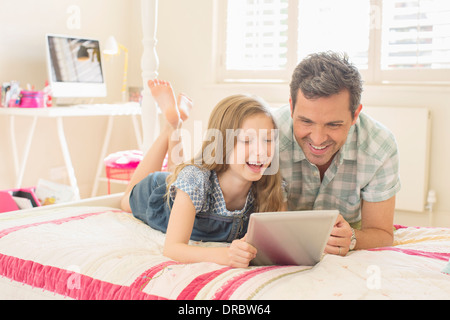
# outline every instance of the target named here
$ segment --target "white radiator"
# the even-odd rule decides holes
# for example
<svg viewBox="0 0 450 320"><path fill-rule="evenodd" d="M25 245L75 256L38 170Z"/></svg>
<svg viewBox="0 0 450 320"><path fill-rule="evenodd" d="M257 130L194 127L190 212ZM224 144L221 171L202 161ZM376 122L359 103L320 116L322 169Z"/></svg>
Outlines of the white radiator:
<svg viewBox="0 0 450 320"><path fill-rule="evenodd" d="M431 118L430 111L425 108L381 107L363 107L363 111L386 126L395 135L399 149L400 167L400 176L402 187L396 198L396 209L400 210L421 212L424 211L428 189L429 160L430 150L430 126Z"/></svg>

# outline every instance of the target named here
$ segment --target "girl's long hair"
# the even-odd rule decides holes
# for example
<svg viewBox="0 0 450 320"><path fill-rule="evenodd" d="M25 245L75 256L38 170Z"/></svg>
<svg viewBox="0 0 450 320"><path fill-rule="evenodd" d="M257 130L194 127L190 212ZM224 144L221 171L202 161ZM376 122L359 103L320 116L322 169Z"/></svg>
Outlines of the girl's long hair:
<svg viewBox="0 0 450 320"><path fill-rule="evenodd" d="M236 145L236 135L227 135L227 130L233 129L235 132L242 127L243 122L248 118L255 115L263 114L269 117L272 121L275 130L277 127L274 118L265 102L259 98L245 95L232 95L220 101L213 110L209 119L207 133L202 145L201 151L192 159L176 166L174 172L167 177L167 191L174 182L175 182L179 172L186 166L191 165L195 165L200 168L216 171L217 175L227 170L229 166L228 161L229 153L233 149L229 147L231 142L233 147ZM262 212L281 211L283 203L283 195L281 185L281 176L278 168L276 172L270 175L263 175L258 181L254 181L252 190L255 199L254 206L255 212ZM274 159L279 155L275 154Z"/></svg>

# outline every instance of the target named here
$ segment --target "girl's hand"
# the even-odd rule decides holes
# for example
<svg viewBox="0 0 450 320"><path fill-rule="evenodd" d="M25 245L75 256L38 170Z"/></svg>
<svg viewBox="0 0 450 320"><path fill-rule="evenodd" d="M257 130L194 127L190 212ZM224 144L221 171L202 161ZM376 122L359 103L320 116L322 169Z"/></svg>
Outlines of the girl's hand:
<svg viewBox="0 0 450 320"><path fill-rule="evenodd" d="M243 237L245 238L234 240L228 249L229 265L234 268L245 268L249 266L250 261L256 257L257 250L253 246L246 242L246 236Z"/></svg>

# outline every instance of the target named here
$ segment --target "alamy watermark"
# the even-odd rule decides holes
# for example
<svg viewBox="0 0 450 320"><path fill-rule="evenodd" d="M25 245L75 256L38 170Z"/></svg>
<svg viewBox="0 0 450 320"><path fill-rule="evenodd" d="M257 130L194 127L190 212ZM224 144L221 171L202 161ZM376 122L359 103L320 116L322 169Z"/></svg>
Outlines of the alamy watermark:
<svg viewBox="0 0 450 320"><path fill-rule="evenodd" d="M79 266L75 265L71 265L66 269L66 273L70 273L66 283L68 289L71 290L75 289L78 290L81 288L81 269Z"/></svg>
<svg viewBox="0 0 450 320"><path fill-rule="evenodd" d="M174 164L179 164L190 158L185 156L185 150L191 150L193 146L202 145L201 151L196 153L194 157L194 164L200 165L205 164L252 164L264 166L268 166L263 173L265 175L272 175L277 173L279 168L279 156L278 129L227 129L224 135L219 129L207 129L204 135L200 136L198 127L202 125L200 121L194 122L194 135L190 130L182 129L175 130L170 139L175 145L172 149L170 155L171 159Z"/></svg>
<svg viewBox="0 0 450 320"><path fill-rule="evenodd" d="M371 265L366 269L366 273L369 275L366 281L366 285L369 290L376 290L381 288L381 270L379 266L375 265Z"/></svg>
<svg viewBox="0 0 450 320"><path fill-rule="evenodd" d="M79 5L71 5L67 7L66 12L68 15L66 22L66 27L70 30L77 30L81 29L81 9Z"/></svg>

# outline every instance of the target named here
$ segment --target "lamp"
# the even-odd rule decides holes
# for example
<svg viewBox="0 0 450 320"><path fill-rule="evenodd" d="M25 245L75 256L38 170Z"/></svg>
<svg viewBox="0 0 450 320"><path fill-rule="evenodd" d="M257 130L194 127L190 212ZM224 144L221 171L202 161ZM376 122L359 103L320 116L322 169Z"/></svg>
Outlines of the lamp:
<svg viewBox="0 0 450 320"><path fill-rule="evenodd" d="M78 51L77 55L77 59L80 61L85 61L89 59L89 54L87 48L85 46L81 45Z"/></svg>
<svg viewBox="0 0 450 320"><path fill-rule="evenodd" d="M121 91L122 93L122 100L126 102L126 92L127 82L128 60L128 49L121 44L117 43L116 39L112 36L110 36L107 40L105 44L105 48L103 51L104 54L109 55L116 55L120 54L120 49L124 51L125 56L124 69L123 82Z"/></svg>

